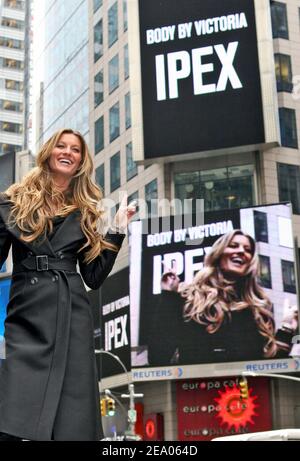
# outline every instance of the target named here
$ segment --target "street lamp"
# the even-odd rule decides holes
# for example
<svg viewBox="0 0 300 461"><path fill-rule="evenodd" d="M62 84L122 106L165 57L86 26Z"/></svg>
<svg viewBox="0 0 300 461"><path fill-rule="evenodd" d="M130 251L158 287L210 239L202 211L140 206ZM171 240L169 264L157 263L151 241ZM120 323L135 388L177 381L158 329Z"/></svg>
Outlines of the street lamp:
<svg viewBox="0 0 300 461"><path fill-rule="evenodd" d="M129 398L129 409L127 415L129 424L128 429L125 433L127 440L140 440L140 436L136 435L135 430L135 424L137 419L134 401L135 398L141 398L145 395L141 393L136 394L134 391L134 385L131 381L128 371L126 367L120 358L116 355L108 351L101 349L96 349L95 352L97 354L106 354L114 359L118 361L118 362L122 367L127 377L128 385L128 389L129 393L120 395L123 398Z"/></svg>

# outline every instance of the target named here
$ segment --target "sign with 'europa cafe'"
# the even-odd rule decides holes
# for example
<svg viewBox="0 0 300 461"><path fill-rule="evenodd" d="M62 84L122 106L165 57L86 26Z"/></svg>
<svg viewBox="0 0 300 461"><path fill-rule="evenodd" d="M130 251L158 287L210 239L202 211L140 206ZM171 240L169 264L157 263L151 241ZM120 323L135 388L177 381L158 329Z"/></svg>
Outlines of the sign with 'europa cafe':
<svg viewBox="0 0 300 461"><path fill-rule="evenodd" d="M269 0L159 0L133 0L128 4L129 24L129 50L131 85L132 129L134 160L149 163L155 159L168 160L178 160L220 153L230 153L269 148L280 143L271 21Z"/></svg>

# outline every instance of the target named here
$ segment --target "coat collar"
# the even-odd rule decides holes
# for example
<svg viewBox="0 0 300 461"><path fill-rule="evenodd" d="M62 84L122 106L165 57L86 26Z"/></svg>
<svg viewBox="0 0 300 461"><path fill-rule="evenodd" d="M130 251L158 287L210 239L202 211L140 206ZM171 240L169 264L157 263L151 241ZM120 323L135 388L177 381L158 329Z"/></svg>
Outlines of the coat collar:
<svg viewBox="0 0 300 461"><path fill-rule="evenodd" d="M81 229L80 220L81 214L80 210L75 210L69 214L65 219L49 243L53 250L56 252L73 244L77 241L82 240L86 237L85 236Z"/></svg>
<svg viewBox="0 0 300 461"><path fill-rule="evenodd" d="M65 219L50 242L48 238L44 239L40 238L38 242L22 242L25 246L36 254L43 254L56 257L56 252L66 247L72 245L76 241L84 239L84 235L81 229L80 222L80 210L73 210ZM21 232L17 226L9 227L7 225L10 212L12 205L10 201L2 197L0 199L0 214L9 231L20 242Z"/></svg>

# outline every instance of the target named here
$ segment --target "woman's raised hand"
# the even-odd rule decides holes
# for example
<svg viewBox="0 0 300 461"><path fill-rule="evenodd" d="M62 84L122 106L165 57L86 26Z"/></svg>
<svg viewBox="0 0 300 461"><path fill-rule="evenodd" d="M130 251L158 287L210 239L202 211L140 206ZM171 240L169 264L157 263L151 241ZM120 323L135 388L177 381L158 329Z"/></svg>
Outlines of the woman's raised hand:
<svg viewBox="0 0 300 461"><path fill-rule="evenodd" d="M114 218L113 224L113 228L114 227L121 232L125 232L128 225L130 221L136 212L136 201L131 202L128 206L127 203L128 197L126 193L122 199L118 210Z"/></svg>
<svg viewBox="0 0 300 461"><path fill-rule="evenodd" d="M165 263L162 260L162 262L164 269L161 280L161 287L163 290L170 291L178 291L179 283L180 283L180 279L177 274L177 271L176 264L171 268L167 267Z"/></svg>

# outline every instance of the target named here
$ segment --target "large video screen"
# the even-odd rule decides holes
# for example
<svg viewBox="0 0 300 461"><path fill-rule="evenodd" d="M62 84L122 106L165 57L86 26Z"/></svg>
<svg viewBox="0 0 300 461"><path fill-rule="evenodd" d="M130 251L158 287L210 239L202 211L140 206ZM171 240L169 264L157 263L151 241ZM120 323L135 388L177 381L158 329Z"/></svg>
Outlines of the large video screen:
<svg viewBox="0 0 300 461"><path fill-rule="evenodd" d="M181 226L179 217L170 217L168 230L160 217L156 225L156 232L151 234L151 219L132 223L131 232L130 271L131 325L132 367L159 367L201 364L227 364L232 363L274 360L289 358L292 353L292 339L297 333L298 321L297 279L290 204L277 204L241 209L223 210L204 213L203 224L189 227Z"/></svg>
<svg viewBox="0 0 300 461"><path fill-rule="evenodd" d="M133 0L129 6L129 51L131 55L130 63L140 63L139 68L132 67L131 72L132 98L140 91L141 101L133 100L133 128L138 124L139 106L142 106L142 128L143 160L171 157L175 160L180 155L221 150L238 147L250 150L256 145L261 145L270 141L279 141L276 132L276 124L272 125L273 139L269 138L264 118L264 83L268 89L268 105L275 92L275 82L274 63L261 54L268 48L266 40L272 41L270 13L265 0L187 0ZM135 160L142 160L137 152L140 146L137 140L134 150ZM263 28L264 48L260 50L260 38L261 32L259 28ZM269 116L267 124L273 119ZM261 59L263 63L262 70L260 63ZM135 76L142 75L140 80Z"/></svg>
<svg viewBox="0 0 300 461"><path fill-rule="evenodd" d="M130 320L129 275L129 268L126 267L107 278L99 290L89 292L89 298L92 305L94 313L95 341L96 348L101 349L105 352L99 354L99 358L98 362L100 379L115 375L122 374L125 370L130 371ZM110 354L117 356L119 360L111 356Z"/></svg>

